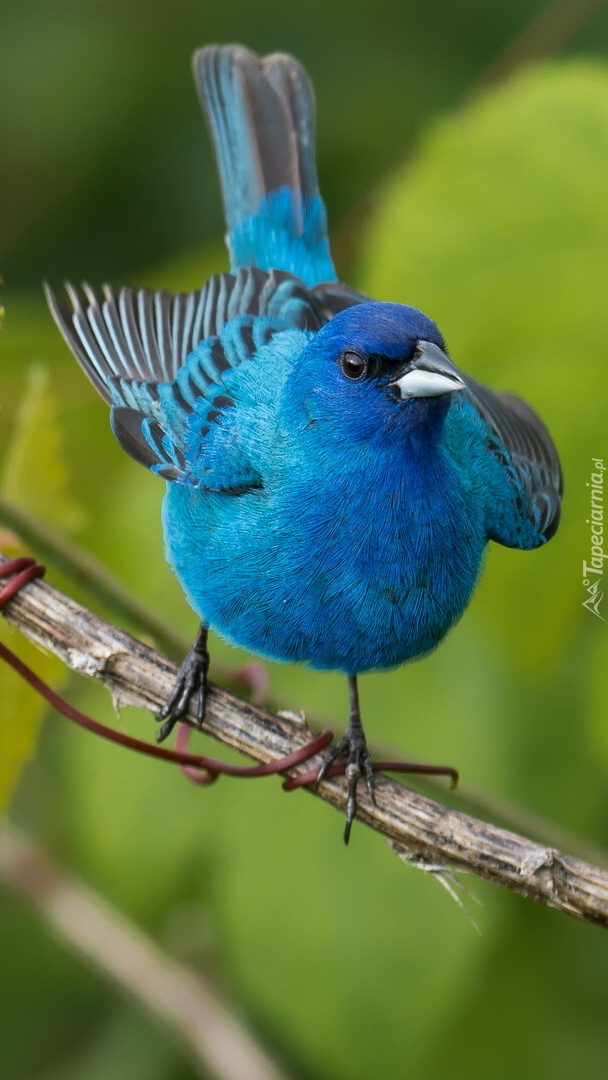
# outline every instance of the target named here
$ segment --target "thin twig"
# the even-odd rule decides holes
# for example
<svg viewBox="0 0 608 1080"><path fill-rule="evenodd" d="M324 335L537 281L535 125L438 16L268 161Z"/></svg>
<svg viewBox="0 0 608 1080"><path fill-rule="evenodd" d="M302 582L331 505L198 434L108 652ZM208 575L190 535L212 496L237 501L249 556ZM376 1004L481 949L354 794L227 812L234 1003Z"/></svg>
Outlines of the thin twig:
<svg viewBox="0 0 608 1080"><path fill-rule="evenodd" d="M136 926L80 881L67 875L49 861L37 845L21 831L7 825L0 832L0 882L33 902L50 928L68 945L177 1035L204 1076L222 1080L287 1080L286 1074L269 1058L218 991L201 973L196 974L164 952Z"/></svg>
<svg viewBox="0 0 608 1080"><path fill-rule="evenodd" d="M375 806L362 789L357 818L386 837L405 859L415 864L424 859L476 875L589 922L608 928L608 871L445 806L384 776L377 776ZM108 688L116 703L133 705L156 711L168 699L177 670L166 658L124 632L118 630L43 581L32 582L5 607L5 616L31 639L62 658L76 672L100 679ZM312 736L306 725L293 717L274 716L211 685L205 730L217 739L261 762L273 761L295 751ZM315 794L343 812L345 805L345 781L332 777L319 785ZM294 775L321 765L321 757L293 770Z"/></svg>
<svg viewBox="0 0 608 1080"><path fill-rule="evenodd" d="M561 51L603 5L605 0L548 0L505 45L482 72L476 83L476 87L504 81L525 65L540 61Z"/></svg>

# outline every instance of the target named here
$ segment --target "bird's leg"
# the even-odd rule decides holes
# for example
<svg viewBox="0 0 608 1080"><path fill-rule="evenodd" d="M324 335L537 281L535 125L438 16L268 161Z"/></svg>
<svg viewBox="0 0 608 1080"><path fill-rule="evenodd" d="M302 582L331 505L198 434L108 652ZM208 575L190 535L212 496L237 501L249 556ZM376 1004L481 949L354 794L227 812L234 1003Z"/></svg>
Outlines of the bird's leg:
<svg viewBox="0 0 608 1080"><path fill-rule="evenodd" d="M340 758L347 758L347 765L345 773L348 784L348 791L344 837L344 843L348 844L352 823L356 815L357 804L356 793L358 781L364 774L370 799L375 803L374 788L374 774L361 719L357 681L356 676L348 676L350 712L349 726L345 734L323 763L317 778L317 783L322 780L334 762Z"/></svg>
<svg viewBox="0 0 608 1080"><path fill-rule="evenodd" d="M171 695L157 716L158 721L162 723L157 735L157 743L165 740L175 726L187 713L190 702L194 695L198 693L198 700L196 714L197 724L200 731L204 722L207 692L207 675L210 659L207 647L208 627L201 623L197 637L181 666Z"/></svg>

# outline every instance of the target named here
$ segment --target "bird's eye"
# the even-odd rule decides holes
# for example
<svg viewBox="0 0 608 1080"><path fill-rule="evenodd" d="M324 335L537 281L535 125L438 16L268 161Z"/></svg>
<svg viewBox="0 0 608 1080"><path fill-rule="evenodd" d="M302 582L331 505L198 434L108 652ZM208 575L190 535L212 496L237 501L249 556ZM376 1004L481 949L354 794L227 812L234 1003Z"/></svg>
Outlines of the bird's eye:
<svg viewBox="0 0 608 1080"><path fill-rule="evenodd" d="M342 372L346 378L352 381L357 381L362 379L365 375L367 371L367 364L365 359L357 353L353 351L346 351L340 355L339 361Z"/></svg>

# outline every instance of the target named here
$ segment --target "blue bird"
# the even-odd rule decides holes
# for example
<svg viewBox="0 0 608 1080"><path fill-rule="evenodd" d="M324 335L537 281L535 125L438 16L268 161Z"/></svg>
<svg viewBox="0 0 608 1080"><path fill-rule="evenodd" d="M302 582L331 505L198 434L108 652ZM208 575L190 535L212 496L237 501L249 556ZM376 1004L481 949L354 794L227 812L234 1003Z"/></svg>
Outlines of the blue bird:
<svg viewBox="0 0 608 1080"><path fill-rule="evenodd" d="M110 407L113 432L125 451L168 483L162 516L167 556L202 626L161 716L163 739L198 694L198 723L204 722L209 626L230 642L268 658L346 674L350 690L350 724L320 772L338 757L346 758L348 789L346 841L356 812L357 783L364 776L373 799L373 776L358 704L357 675L423 656L433 650L470 603L489 539L520 550L541 547L558 528L562 487L559 461L550 437L537 415L520 398L481 386L452 363L436 323L411 306L373 301L338 281L329 249L325 208L318 189L314 151L314 102L307 75L295 59L279 53L260 59L241 46L209 46L194 54L194 76L215 145L226 216L231 271L213 276L201 289L181 294L142 289L66 285L69 304L46 289L56 323L89 378Z"/></svg>

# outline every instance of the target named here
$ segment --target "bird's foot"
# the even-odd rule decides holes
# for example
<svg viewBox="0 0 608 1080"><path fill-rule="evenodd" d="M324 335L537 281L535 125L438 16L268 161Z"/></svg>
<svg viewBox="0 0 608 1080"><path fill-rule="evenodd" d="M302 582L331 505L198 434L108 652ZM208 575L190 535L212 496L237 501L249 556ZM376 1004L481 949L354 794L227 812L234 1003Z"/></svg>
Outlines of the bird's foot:
<svg viewBox="0 0 608 1080"><path fill-rule="evenodd" d="M347 760L345 775L348 786L345 827L344 832L344 843L348 844L353 821L356 817L357 805L357 788L359 780L364 776L370 800L375 804L375 780L371 756L367 748L366 740L362 730L358 727L350 727L336 746L327 756L317 776L317 783L321 782L328 773L332 765L342 758Z"/></svg>
<svg viewBox="0 0 608 1080"><path fill-rule="evenodd" d="M205 717L207 694L207 673L209 665L209 654L207 650L207 629L202 627L196 640L180 667L174 687L168 700L158 714L157 719L161 724L156 737L157 744L163 742L170 734L177 723L184 718L195 695L198 695L196 710L197 729L201 730Z"/></svg>

